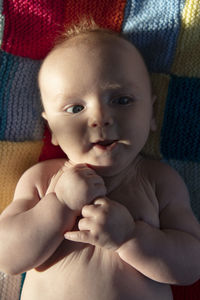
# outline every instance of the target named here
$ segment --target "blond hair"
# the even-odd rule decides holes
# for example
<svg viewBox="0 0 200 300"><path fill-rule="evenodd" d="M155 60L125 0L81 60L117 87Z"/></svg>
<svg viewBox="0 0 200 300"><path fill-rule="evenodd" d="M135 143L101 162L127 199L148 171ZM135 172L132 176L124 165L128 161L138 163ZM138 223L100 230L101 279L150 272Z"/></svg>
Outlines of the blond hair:
<svg viewBox="0 0 200 300"><path fill-rule="evenodd" d="M59 47L60 46L73 39L82 35L86 35L90 33L93 33L102 34L115 36L123 39L131 43L126 37L120 33L107 28L101 27L96 23L92 17L87 16L83 16L81 19L74 23L70 25L68 24L64 25L63 29L58 35L55 40L54 46L52 50Z"/></svg>

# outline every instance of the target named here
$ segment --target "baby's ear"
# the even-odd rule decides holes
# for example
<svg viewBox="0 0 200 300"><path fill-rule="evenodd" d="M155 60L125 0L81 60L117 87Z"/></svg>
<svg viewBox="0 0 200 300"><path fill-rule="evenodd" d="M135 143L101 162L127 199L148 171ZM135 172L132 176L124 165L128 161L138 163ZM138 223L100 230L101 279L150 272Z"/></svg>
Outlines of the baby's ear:
<svg viewBox="0 0 200 300"><path fill-rule="evenodd" d="M51 143L56 146L58 145L58 144L57 140L55 136L51 130L49 126L47 116L45 112L42 112L42 116L47 122L48 127L51 132Z"/></svg>
<svg viewBox="0 0 200 300"><path fill-rule="evenodd" d="M154 94L152 97L152 106L153 108L152 113L152 117L151 121L150 126L151 131L156 131L157 130L157 126L154 112L154 105L157 98L156 94L155 96Z"/></svg>
<svg viewBox="0 0 200 300"><path fill-rule="evenodd" d="M41 114L44 119L47 120L47 117L45 112L41 112L43 113Z"/></svg>
<svg viewBox="0 0 200 300"><path fill-rule="evenodd" d="M51 133L51 143L56 146L58 146L58 143L56 137L53 133L52 131Z"/></svg>

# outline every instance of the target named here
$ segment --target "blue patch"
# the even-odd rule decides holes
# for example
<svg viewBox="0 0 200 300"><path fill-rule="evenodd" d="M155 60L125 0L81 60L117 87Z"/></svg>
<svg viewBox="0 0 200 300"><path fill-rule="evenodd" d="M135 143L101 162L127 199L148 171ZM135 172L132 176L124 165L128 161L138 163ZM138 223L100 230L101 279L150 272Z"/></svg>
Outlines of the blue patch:
<svg viewBox="0 0 200 300"><path fill-rule="evenodd" d="M185 0L166 0L168 1L160 0L128 0L125 10L124 21L122 27L122 32L126 34L128 38L141 52L148 67L151 72L158 72L169 73L175 55L177 39L178 37L181 25L181 13L184 7Z"/></svg>
<svg viewBox="0 0 200 300"><path fill-rule="evenodd" d="M42 107L40 100L39 91L37 85L37 76L39 68L41 62L39 61L29 59L15 56L2 51L0 53L0 127L0 140L9 141L20 141L20 142L28 140L41 140L43 136L43 122L41 117Z"/></svg>

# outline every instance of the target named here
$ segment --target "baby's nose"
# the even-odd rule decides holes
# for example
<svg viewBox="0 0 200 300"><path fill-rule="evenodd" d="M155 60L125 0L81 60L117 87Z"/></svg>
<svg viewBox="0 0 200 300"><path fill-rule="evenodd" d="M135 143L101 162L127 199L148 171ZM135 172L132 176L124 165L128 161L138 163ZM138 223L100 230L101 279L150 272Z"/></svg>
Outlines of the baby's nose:
<svg viewBox="0 0 200 300"><path fill-rule="evenodd" d="M110 120L102 122L96 121L98 120L94 120L90 123L90 127L105 127L111 125L111 124Z"/></svg>
<svg viewBox="0 0 200 300"><path fill-rule="evenodd" d="M113 124L113 119L109 112L107 111L101 111L97 112L98 113L92 115L89 121L89 126L92 127L105 127L109 126Z"/></svg>

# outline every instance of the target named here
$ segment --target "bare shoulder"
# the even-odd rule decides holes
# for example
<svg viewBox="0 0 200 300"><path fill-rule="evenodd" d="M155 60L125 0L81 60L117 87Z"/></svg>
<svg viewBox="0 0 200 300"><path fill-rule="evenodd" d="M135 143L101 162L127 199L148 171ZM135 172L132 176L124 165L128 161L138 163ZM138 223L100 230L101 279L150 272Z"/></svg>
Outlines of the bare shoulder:
<svg viewBox="0 0 200 300"><path fill-rule="evenodd" d="M24 194L24 189L29 190L31 191L36 190L40 197L43 197L48 186L49 182L53 175L57 173L59 169L63 166L66 160L64 159L51 159L53 160L49 160L41 162L33 166L26 171L25 172L20 179L18 183L15 191L14 200L18 199L20 197L21 199L22 191Z"/></svg>
<svg viewBox="0 0 200 300"><path fill-rule="evenodd" d="M159 199L161 208L162 208L169 204L171 198L174 201L180 202L178 201L189 203L189 196L188 191L186 185L184 181L177 171L175 170L169 165L165 163L158 160L148 159L142 159L142 172L144 172L151 184L155 187L155 191Z"/></svg>
<svg viewBox="0 0 200 300"><path fill-rule="evenodd" d="M50 160L39 163L33 166L26 171L20 178L16 187L14 195L13 200L9 206L5 209L1 216L1 217L5 217L10 215L14 215L28 210L35 206L45 194L50 180L53 175L57 173L60 168L62 167L66 160L64 159L53 159L55 160Z"/></svg>
<svg viewBox="0 0 200 300"><path fill-rule="evenodd" d="M64 164L66 160L64 159L52 159L48 160L38 163L30 168L26 171L25 172L20 179L19 184L22 180L31 181L30 183L35 185L36 184L40 184L40 183L45 181L52 177Z"/></svg>
<svg viewBox="0 0 200 300"><path fill-rule="evenodd" d="M141 165L144 171L147 172L152 179L157 180L159 181L164 179L167 175L168 178L169 174L173 174L174 176L178 175L179 176L177 172L169 165L166 163L159 160L142 157L141 160ZM162 174L164 176L159 176Z"/></svg>
<svg viewBox="0 0 200 300"><path fill-rule="evenodd" d="M190 199L188 190L184 181L178 173L178 172L171 167L167 164L156 160L144 159L142 163L142 168L149 180L155 187L155 193L159 204L160 214L160 224L161 228L173 229L182 230L186 232L192 233L199 237L199 224L194 215L191 208L190 203Z"/></svg>

